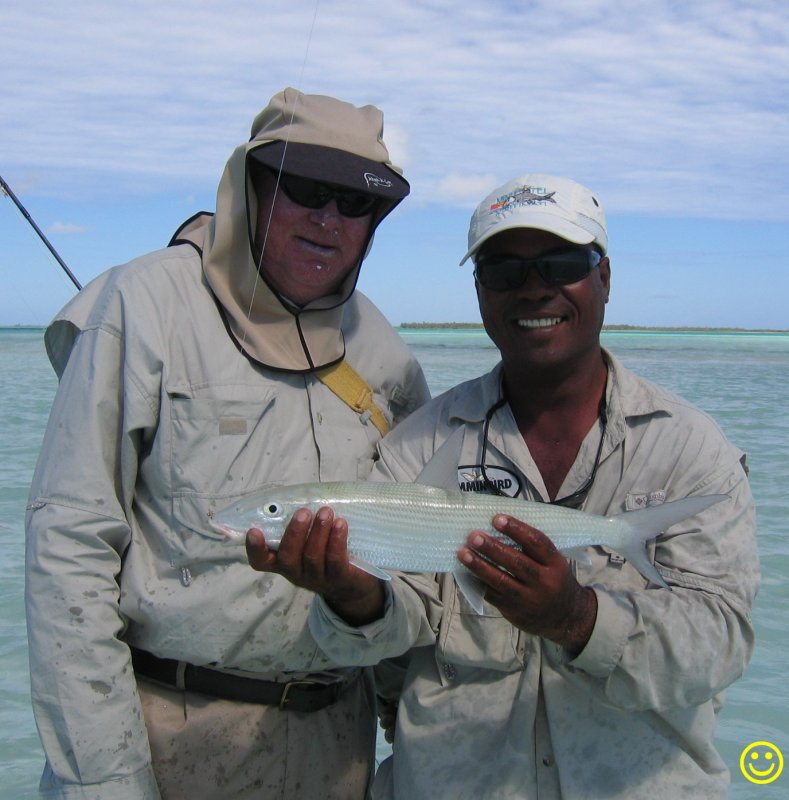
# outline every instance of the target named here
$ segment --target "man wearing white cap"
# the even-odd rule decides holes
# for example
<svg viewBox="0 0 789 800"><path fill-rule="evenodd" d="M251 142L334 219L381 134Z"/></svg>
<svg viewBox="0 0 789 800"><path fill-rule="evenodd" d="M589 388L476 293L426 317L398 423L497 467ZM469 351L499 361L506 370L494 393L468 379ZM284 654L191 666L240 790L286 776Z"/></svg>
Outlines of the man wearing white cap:
<svg viewBox="0 0 789 800"><path fill-rule="evenodd" d="M372 673L331 660L318 650L306 624L312 596L277 576L256 574L248 567L243 549L226 547L209 522L215 509L268 483L365 479L372 466L376 443L385 431L428 398L422 371L388 321L354 288L376 227L409 192L408 184L388 158L381 110L286 88L253 121L251 137L233 151L219 184L215 214L199 214L184 224L168 247L103 273L62 310L46 332L46 347L60 380L31 491L27 525L27 605L33 705L47 760L40 791L44 797L95 800L191 799L346 800L365 797L374 764L376 721Z"/></svg>
<svg viewBox="0 0 789 800"><path fill-rule="evenodd" d="M450 575L398 576L387 585L351 568L344 559L345 523L337 520L325 542L328 579L309 584L324 597L314 603L311 627L324 652L349 663L372 664L411 649L398 709L393 758L376 776L376 798L487 798L649 800L659 797L726 798L729 775L712 742L725 688L741 675L754 648L750 611L759 579L754 507L741 452L726 441L715 422L687 402L630 372L599 344L611 283L605 216L597 196L572 180L530 173L502 185L479 205L471 220L467 258L474 259L476 289L485 328L501 352L501 363L486 375L453 388L419 410L380 444L374 480L411 481L458 426L465 427L457 481L463 490L498 492L605 516L695 495L724 494L729 497L658 536L650 553L666 587L651 582L617 554L602 547L587 548L585 563L568 562L543 533L511 517L496 516L493 525L515 542L513 547L474 531L457 556L486 586L484 614L475 613ZM257 532L247 538L252 564L294 577L322 543L319 535L306 548L267 553ZM304 536L295 519L288 534Z"/></svg>

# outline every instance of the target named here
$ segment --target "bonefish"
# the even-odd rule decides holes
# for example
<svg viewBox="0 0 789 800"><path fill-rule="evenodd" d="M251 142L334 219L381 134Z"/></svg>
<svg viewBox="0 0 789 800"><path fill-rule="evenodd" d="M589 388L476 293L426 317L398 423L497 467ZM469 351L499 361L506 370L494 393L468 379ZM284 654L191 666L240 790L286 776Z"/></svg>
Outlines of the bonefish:
<svg viewBox="0 0 789 800"><path fill-rule="evenodd" d="M623 556L647 578L664 588L667 584L647 556L645 544L671 526L728 497L724 495L695 496L644 509L604 517L549 504L476 493L461 493L456 478L463 430L458 431L440 448L413 483L335 482L283 485L271 484L215 513L210 523L231 542L244 543L247 530L255 526L264 532L267 545L276 550L292 514L302 506L314 512L325 505L348 521L348 551L352 564L387 581L390 577L385 570L409 572L452 572L469 602L481 613L481 585L459 562L456 554L472 530L481 530L512 545L511 540L492 527L492 518L499 513L513 516L544 532L567 557L578 557L587 546L605 545Z"/></svg>

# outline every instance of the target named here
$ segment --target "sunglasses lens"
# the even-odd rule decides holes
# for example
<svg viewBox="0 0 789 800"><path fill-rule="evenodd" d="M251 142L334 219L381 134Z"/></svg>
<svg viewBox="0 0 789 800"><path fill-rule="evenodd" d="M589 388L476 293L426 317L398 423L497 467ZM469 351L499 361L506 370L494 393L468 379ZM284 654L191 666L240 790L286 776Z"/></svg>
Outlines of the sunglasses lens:
<svg viewBox="0 0 789 800"><path fill-rule="evenodd" d="M543 259L538 260L536 266L543 280L552 285L568 285L584 279L590 274L592 268L598 264L600 260L599 254L595 251L583 249L570 249L546 255Z"/></svg>
<svg viewBox="0 0 789 800"><path fill-rule="evenodd" d="M336 189L325 184L311 179L292 175L282 174L279 179L281 187L290 200L307 208L314 209L320 209L326 206L332 199L336 199L338 211L346 217L361 217L371 212L377 203L377 198L372 195L357 191Z"/></svg>
<svg viewBox="0 0 789 800"><path fill-rule="evenodd" d="M345 216L353 218L364 216L371 212L377 203L377 198L372 195L360 192L350 191L337 191L335 194L338 210Z"/></svg>
<svg viewBox="0 0 789 800"><path fill-rule="evenodd" d="M475 273L477 279L482 286L488 289L499 291L515 289L524 283L530 266L520 259L510 258L491 258L477 263Z"/></svg>
<svg viewBox="0 0 789 800"><path fill-rule="evenodd" d="M282 174L279 179L280 185L289 199L298 204L311 209L319 209L326 205L332 197L326 186L313 180L296 176Z"/></svg>
<svg viewBox="0 0 789 800"><path fill-rule="evenodd" d="M532 267L534 267L542 280L548 285L559 286L575 283L586 278L601 259L597 251L580 248L573 248L546 254L539 258L527 259L503 255L481 259L476 265L475 274L481 286L496 291L504 291L516 289L525 283Z"/></svg>

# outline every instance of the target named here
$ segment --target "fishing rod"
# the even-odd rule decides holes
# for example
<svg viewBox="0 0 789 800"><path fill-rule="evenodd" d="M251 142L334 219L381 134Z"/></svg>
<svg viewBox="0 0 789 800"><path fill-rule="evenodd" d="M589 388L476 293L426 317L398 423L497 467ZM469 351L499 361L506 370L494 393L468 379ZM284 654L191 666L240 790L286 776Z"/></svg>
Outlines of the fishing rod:
<svg viewBox="0 0 789 800"><path fill-rule="evenodd" d="M82 285L63 260L22 204L18 199L4 179L0 175L0 187L5 194L12 200L22 214L38 235L78 290L82 290Z"/></svg>

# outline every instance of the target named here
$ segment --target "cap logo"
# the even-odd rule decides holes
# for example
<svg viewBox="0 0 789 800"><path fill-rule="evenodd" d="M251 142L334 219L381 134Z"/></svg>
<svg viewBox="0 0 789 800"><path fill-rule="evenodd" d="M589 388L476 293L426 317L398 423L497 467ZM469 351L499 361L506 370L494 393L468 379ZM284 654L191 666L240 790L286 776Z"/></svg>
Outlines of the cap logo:
<svg viewBox="0 0 789 800"><path fill-rule="evenodd" d="M368 172L369 173L364 173L364 178L368 187L373 186L380 188L391 188L393 183L389 180Z"/></svg>
<svg viewBox="0 0 789 800"><path fill-rule="evenodd" d="M553 198L555 191L548 192L545 188L529 186L524 186L498 198L496 202L490 206L489 213L498 213L503 211L512 209L513 207L539 205L550 203L555 204L556 202Z"/></svg>

